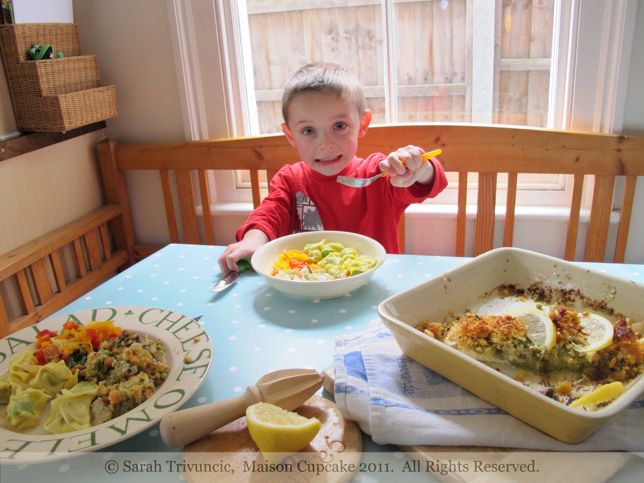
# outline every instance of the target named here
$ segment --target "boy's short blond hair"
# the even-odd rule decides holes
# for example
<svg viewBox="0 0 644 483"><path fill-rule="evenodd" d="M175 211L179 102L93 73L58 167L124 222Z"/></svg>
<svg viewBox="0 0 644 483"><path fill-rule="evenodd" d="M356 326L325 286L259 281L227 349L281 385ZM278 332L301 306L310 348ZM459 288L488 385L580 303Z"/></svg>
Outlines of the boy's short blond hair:
<svg viewBox="0 0 644 483"><path fill-rule="evenodd" d="M288 124L288 109L291 103L299 94L307 92L329 92L334 93L355 103L361 117L366 109L366 103L362 87L357 78L340 65L322 62L308 64L300 68L288 81L284 89L282 99L282 113L284 122Z"/></svg>

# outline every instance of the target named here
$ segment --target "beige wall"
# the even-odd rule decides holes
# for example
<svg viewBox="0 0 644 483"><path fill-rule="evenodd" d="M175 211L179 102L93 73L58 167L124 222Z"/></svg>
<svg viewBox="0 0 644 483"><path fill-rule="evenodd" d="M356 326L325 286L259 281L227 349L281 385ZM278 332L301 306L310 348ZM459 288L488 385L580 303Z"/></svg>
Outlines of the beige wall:
<svg viewBox="0 0 644 483"><path fill-rule="evenodd" d="M107 136L125 142L159 142L185 139L171 40L166 1L154 0L81 0L73 2L74 20L78 24L81 49L83 53L96 54L103 84L116 84L120 115L108 122Z"/></svg>
<svg viewBox="0 0 644 483"><path fill-rule="evenodd" d="M0 255L79 217L100 206L103 202L95 154L95 145L102 137L102 131L98 131L0 162Z"/></svg>
<svg viewBox="0 0 644 483"><path fill-rule="evenodd" d="M116 85L120 115L107 121L107 130L86 135L4 161L0 161L0 255L90 211L103 202L94 145L105 136L127 142L155 142L184 139L183 123L177 87L166 2L157 0L109 0L83 0L74 3L74 22L79 25L81 52L97 54L102 83ZM160 220L148 215L155 207L162 206L161 193L156 179L151 179L144 173L138 173L136 182L132 183L133 210L139 238L142 242L167 239L167 231ZM0 82L0 124L0 133L15 131L9 95L2 78Z"/></svg>
<svg viewBox="0 0 644 483"><path fill-rule="evenodd" d="M75 219L103 204L94 152L94 144L101 138L102 132L96 132L0 162L0 255L28 241ZM71 21L71 0L58 0L40 8L33 0L14 0L16 22L30 22ZM3 67L0 76L0 139L18 134Z"/></svg>
<svg viewBox="0 0 644 483"><path fill-rule="evenodd" d="M185 139L181 106L166 2L158 0L109 0L83 0L74 2L74 19L78 26L82 52L97 54L102 83L116 84L119 107L119 115L107 123L106 136L121 142L156 142L173 141ZM158 177L146 172L128 173L128 184L137 240L143 243L158 243L169 239L162 207L163 199Z"/></svg>

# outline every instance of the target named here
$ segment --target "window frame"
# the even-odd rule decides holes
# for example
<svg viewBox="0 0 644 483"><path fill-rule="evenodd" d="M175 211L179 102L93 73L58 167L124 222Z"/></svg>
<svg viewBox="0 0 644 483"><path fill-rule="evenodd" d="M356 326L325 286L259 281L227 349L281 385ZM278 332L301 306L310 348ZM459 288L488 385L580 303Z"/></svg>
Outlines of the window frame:
<svg viewBox="0 0 644 483"><path fill-rule="evenodd" d="M622 129L629 64L635 27L637 0L557 0L555 6L552 55L554 68L550 80L550 102L548 126L557 129L598 132L618 132ZM238 21L245 12L245 1L197 0L187 2L168 0L173 45L180 88L186 138L191 140L258 134L257 115L252 76L243 75L252 67L252 61L232 46L249 43L248 23ZM519 188L517 195L517 205L562 206L570 198L570 177L561 176L549 192L547 201L539 192L549 187L544 185L534 189ZM250 193L237 173L219 173L210 180L217 202L249 202ZM208 113L225 106L227 126L214 124ZM454 204L456 199L455 189L449 188L432 203ZM583 205L589 206L592 186L587 186L584 191ZM209 41L212 55L204 56L199 47ZM385 50L385 64L391 63L390 44ZM386 29L391 29L391 15L383 15ZM382 0L382 6L392 8L393 0ZM385 89L391 89L393 84L386 74ZM499 204L506 201L501 193ZM606 69L598 69L597 65L606 65ZM389 95L389 103L395 102Z"/></svg>

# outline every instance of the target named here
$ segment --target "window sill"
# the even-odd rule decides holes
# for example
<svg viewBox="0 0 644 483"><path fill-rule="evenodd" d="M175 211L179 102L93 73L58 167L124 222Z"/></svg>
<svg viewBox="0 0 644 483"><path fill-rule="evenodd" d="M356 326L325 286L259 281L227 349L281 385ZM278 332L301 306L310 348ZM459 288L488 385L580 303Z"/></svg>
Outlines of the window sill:
<svg viewBox="0 0 644 483"><path fill-rule="evenodd" d="M529 221L567 221L569 217L569 208L565 207L530 206L517 206L515 213L516 219ZM406 211L407 220L429 216L436 218L454 218L457 213L457 206L450 204L412 204ZM211 205L212 213L219 216L247 216L252 210L252 202L219 202ZM466 212L467 220L474 220L476 215L476 205L468 205ZM589 209L582 209L580 213L580 222L584 223L588 221L589 215ZM503 219L505 211L505 206L497 206L495 219ZM611 222L618 218L618 213L611 213Z"/></svg>
<svg viewBox="0 0 644 483"><path fill-rule="evenodd" d="M570 211L568 207L541 206L517 206L515 210L515 218L520 220L545 221L568 221ZM420 218L429 215L436 218L452 218L456 216L457 212L457 205L453 204L415 204L406 209L406 215L407 219ZM476 205L468 205L466 209L466 218L469 220L474 220L476 216ZM495 210L495 220L503 219L505 214L505 206L497 206ZM582 208L580 212L580 222L587 222L589 217L589 210Z"/></svg>
<svg viewBox="0 0 644 483"><path fill-rule="evenodd" d="M406 210L406 234L405 253L454 256L457 205L444 204L413 204ZM563 258L569 217L569 207L519 206L515 211L513 246L543 253L554 257ZM234 231L245 221L252 209L252 203L247 202L212 203L211 208L213 216L216 220L218 243L224 245L234 242ZM467 208L467 217L466 255L471 257L475 233L475 222L476 206L472 205ZM583 246L589 219L588 209L582 209L580 215L580 236L577 244L576 259L583 259ZM497 207L495 222L495 246L502 246L505 206ZM619 219L619 212L613 212L610 217L611 243L614 243ZM440 234L431 238L431 242L428 242L428 234Z"/></svg>
<svg viewBox="0 0 644 483"><path fill-rule="evenodd" d="M57 143L95 131L106 128L105 120L62 133L29 132L21 134L20 136L2 141L0 141L0 161L4 161Z"/></svg>

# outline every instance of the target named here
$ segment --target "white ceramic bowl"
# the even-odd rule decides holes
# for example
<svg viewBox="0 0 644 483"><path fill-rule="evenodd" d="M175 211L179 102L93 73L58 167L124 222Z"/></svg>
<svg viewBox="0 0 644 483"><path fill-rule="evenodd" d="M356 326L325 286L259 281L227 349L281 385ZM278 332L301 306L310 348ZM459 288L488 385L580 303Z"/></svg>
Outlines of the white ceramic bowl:
<svg viewBox="0 0 644 483"><path fill-rule="evenodd" d="M359 288L366 284L384 261L386 252L383 246L378 242L368 237L355 233L339 231L314 231L312 232L303 232L278 238L260 247L252 256L251 263L254 270L266 279L268 285L282 292L295 297L310 299L329 299L342 296ZM283 251L295 249L302 250L305 244L318 242L324 239L355 249L361 254L377 260L375 267L361 274L342 279L325 281L298 281L281 279L270 275L274 263Z"/></svg>
<svg viewBox="0 0 644 483"><path fill-rule="evenodd" d="M388 298L379 305L378 311L385 324L391 331L404 354L465 388L481 398L563 442L576 443L586 439L602 424L627 407L644 391L644 374L629 383L625 392L609 405L596 411L586 412L561 404L451 347L423 333L415 328L422 321L442 322L449 312L462 313L468 307L475 306L483 294L502 284L512 284L525 287L536 281L555 288L577 288L590 299L602 301L635 321L644 319L644 285L615 277L555 258L516 248L500 248L486 253L456 268L417 286Z"/></svg>

